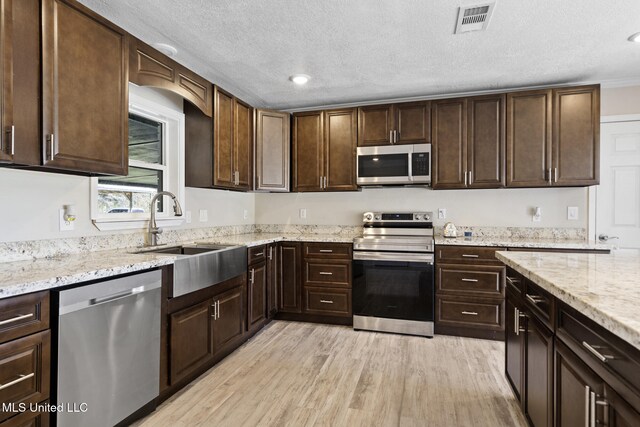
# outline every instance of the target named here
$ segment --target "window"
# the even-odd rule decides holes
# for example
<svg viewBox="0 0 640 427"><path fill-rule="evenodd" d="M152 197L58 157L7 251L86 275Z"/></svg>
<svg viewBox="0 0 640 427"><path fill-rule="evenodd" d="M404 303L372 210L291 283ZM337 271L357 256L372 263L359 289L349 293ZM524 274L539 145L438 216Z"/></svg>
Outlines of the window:
<svg viewBox="0 0 640 427"><path fill-rule="evenodd" d="M127 176L113 176L92 178L92 219L99 229L111 229L144 228L150 216L152 198L158 191L169 191L175 194L184 207L184 181L183 177L184 147L184 115L178 111L134 93L130 93L129 123L129 170ZM183 221L174 216L172 209L165 209L164 198L159 198L156 206L158 222L162 225L178 225ZM133 92L138 87L130 86Z"/></svg>

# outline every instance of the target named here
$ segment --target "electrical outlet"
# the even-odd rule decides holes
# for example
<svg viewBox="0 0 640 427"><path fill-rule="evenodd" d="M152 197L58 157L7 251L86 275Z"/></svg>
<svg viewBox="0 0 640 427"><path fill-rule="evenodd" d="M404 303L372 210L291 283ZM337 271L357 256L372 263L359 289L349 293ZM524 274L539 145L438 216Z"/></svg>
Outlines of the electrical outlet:
<svg viewBox="0 0 640 427"><path fill-rule="evenodd" d="M301 208L299 212L299 217L302 219L306 219L307 217L307 212L306 208Z"/></svg>
<svg viewBox="0 0 640 427"><path fill-rule="evenodd" d="M579 211L578 207L577 207L572 206L567 208L567 219L570 220L578 220L579 218Z"/></svg>
<svg viewBox="0 0 640 427"><path fill-rule="evenodd" d="M59 230L62 231L70 231L74 230L74 225L75 221L66 221L64 217L65 215L65 210L63 209L59 209Z"/></svg>
<svg viewBox="0 0 640 427"><path fill-rule="evenodd" d="M202 222L207 222L208 220L208 211L203 209L199 210L199 221Z"/></svg>
<svg viewBox="0 0 640 427"><path fill-rule="evenodd" d="M439 208L438 211L438 219L446 219L446 208Z"/></svg>
<svg viewBox="0 0 640 427"><path fill-rule="evenodd" d="M192 221L192 215L191 211L186 211L185 214L185 219L187 224L190 224Z"/></svg>
<svg viewBox="0 0 640 427"><path fill-rule="evenodd" d="M249 213L248 215L248 211L249 210L245 209L243 211L243 219L246 219L244 220L248 219Z"/></svg>

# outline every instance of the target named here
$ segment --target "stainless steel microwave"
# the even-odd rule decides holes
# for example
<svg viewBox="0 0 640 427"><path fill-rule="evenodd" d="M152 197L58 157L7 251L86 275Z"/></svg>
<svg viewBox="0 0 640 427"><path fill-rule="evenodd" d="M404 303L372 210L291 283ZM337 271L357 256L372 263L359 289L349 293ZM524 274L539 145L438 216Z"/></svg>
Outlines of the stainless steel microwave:
<svg viewBox="0 0 640 427"><path fill-rule="evenodd" d="M361 186L400 185L427 185L431 183L431 144L416 144L412 145L397 145L362 147L357 147L357 184Z"/></svg>

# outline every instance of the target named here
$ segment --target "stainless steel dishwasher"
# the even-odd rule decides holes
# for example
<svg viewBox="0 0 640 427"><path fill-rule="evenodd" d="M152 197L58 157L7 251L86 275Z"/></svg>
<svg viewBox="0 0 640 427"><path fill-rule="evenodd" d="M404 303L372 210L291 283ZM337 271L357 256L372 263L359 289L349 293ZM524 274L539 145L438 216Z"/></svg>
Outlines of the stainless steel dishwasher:
<svg viewBox="0 0 640 427"><path fill-rule="evenodd" d="M57 425L62 427L85 426L112 426L120 422L155 399L159 393L159 372L161 315L161 271L155 270L70 289L59 291L57 375L56 405L64 405L65 411L56 414Z"/></svg>

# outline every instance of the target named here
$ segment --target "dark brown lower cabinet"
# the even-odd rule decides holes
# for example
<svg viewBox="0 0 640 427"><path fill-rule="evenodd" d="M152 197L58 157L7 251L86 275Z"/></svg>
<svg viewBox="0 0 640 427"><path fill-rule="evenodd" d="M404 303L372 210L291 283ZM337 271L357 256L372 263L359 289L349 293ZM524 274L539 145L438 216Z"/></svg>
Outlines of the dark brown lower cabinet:
<svg viewBox="0 0 640 427"><path fill-rule="evenodd" d="M267 262L263 261L249 266L248 295L248 314L247 327L249 331L261 328L263 326L267 316L266 310L267 302Z"/></svg>
<svg viewBox="0 0 640 427"><path fill-rule="evenodd" d="M301 282L301 259L302 247L301 243L281 242L279 249L279 262L278 266L279 274L279 289L278 312L297 313L302 313Z"/></svg>
<svg viewBox="0 0 640 427"><path fill-rule="evenodd" d="M636 410L618 395L606 382L604 387L606 400L600 403L606 403L604 417L604 423L600 423L612 427L635 427L640 426L640 412Z"/></svg>
<svg viewBox="0 0 640 427"><path fill-rule="evenodd" d="M229 290L214 296L213 301L217 306L212 326L213 344L213 353L216 354L224 350L238 340L242 338L245 330L245 313L244 308L245 304L244 293L244 286L237 286Z"/></svg>
<svg viewBox="0 0 640 427"><path fill-rule="evenodd" d="M511 385L518 400L522 400L523 395L524 375L524 357L526 330L522 327L520 323L524 315L521 315L523 308L522 303L512 296L508 289L505 311L505 323L506 327L505 336L506 343L505 348L506 363L505 367L506 371L506 376Z"/></svg>
<svg viewBox="0 0 640 427"><path fill-rule="evenodd" d="M27 411L13 417L3 422L0 422L0 427L48 427L50 424L50 412L34 411L27 410ZM43 402L39 404L47 406L48 402Z"/></svg>
<svg viewBox="0 0 640 427"><path fill-rule="evenodd" d="M279 277L278 272L279 250L279 245L274 243L267 246L267 314L270 319L274 317L278 310L278 301L279 291L278 281Z"/></svg>
<svg viewBox="0 0 640 427"><path fill-rule="evenodd" d="M173 384L198 368L212 358L213 352L211 326L211 309L212 303L209 299L193 306L170 315L171 345L171 383Z"/></svg>
<svg viewBox="0 0 640 427"><path fill-rule="evenodd" d="M524 401L525 414L530 422L535 427L551 427L553 422L553 333L533 316L528 315L526 324L527 342L525 353L526 379Z"/></svg>

